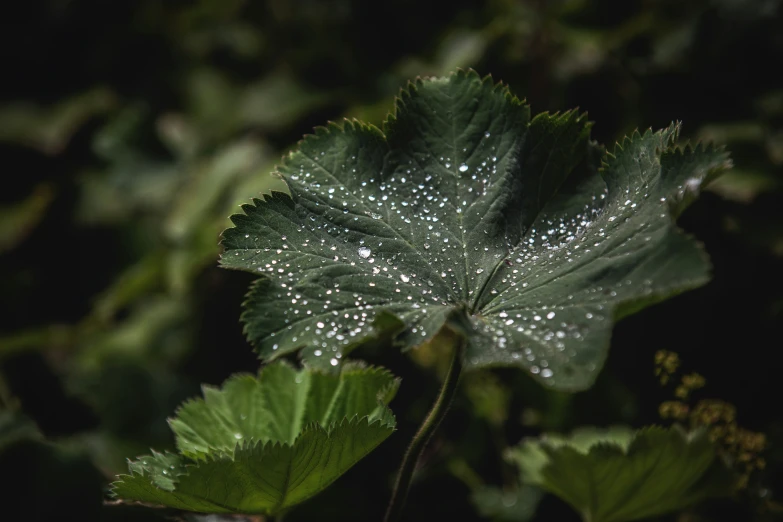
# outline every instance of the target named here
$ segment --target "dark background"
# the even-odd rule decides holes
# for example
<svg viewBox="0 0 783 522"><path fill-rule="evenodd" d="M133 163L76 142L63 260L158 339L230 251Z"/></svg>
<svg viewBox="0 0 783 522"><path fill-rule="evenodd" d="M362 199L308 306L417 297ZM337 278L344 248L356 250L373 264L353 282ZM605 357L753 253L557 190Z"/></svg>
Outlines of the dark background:
<svg viewBox="0 0 783 522"><path fill-rule="evenodd" d="M173 446L165 420L183 399L199 393L199 383L218 384L234 371L255 371L259 364L242 335L237 316L250 276L217 269L218 236L239 204L262 191L283 187L268 175L278 158L315 125L349 116L380 124L406 79L469 67L505 82L537 112L581 107L595 122L593 137L610 145L635 128L659 128L681 119L684 139L724 142L732 152L735 169L712 185L680 219L681 226L705 244L714 265L713 282L619 322L608 363L594 389L571 396L543 390L519 370L504 370L467 377L452 411L430 447L409 499L406 520L493 520L528 520L523 513L501 515L498 505L478 509L475 496L491 487L516 492L516 475L500 458L502 450L525 436L587 425L659 423L658 405L673 395L653 378L653 354L661 348L679 353L687 370L703 373L708 384L697 396L721 398L736 405L742 426L768 434L767 466L736 499L714 501L690 513L662 518L669 521L774 520L783 464L779 352L783 311L783 2L777 0L473 1L245 0L158 1L52 0L4 4L0 25L3 79L0 83L0 156L4 168L0 196L0 404L0 472L13 483L0 489L0 511L11 520L156 520L161 515L101 504L109 480L125 468L125 458ZM368 352L356 354L405 377L393 407L400 423L398 433L325 492L292 512L286 520L357 521L380 520L401 453L437 393L437 357ZM546 495L534 520L578 520L567 506Z"/></svg>

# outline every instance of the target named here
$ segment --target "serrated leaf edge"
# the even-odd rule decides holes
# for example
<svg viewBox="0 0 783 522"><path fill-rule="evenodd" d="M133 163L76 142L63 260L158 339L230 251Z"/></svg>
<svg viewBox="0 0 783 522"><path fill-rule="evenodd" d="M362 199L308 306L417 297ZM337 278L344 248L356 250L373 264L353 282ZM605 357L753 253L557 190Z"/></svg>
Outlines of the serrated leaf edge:
<svg viewBox="0 0 783 522"><path fill-rule="evenodd" d="M314 431L322 431L329 440L334 430L352 424L357 425L366 421L366 429L371 429L376 423L382 428L389 428L389 433L383 440L396 430L396 417L392 414L393 424L384 423L381 418L370 421L367 415L360 417L356 415L350 417L346 416L341 421L332 423L328 429L315 422L310 423L303 428L295 441L291 444L279 441L264 441L248 439L237 443L234 449L230 454L224 451L200 454L199 458L168 452L164 453L192 462L183 463L181 472L171 476L172 483L176 485L174 490L168 490L160 487L152 481L152 471L149 467L141 466L141 473L130 469L129 473L117 475L118 479L109 485L109 493L114 497L118 497L116 490L119 485L124 482L123 477L138 477L147 478L152 486L167 493L175 493L177 484L181 477L190 475L189 470L198 468L202 465L210 462L227 461L234 462L237 451L256 451L263 452L269 449L288 447L293 448L304 435ZM359 457L357 461L365 457L373 449L370 449ZM152 457L163 454L151 449ZM137 464L140 460L131 461L128 459L129 464ZM136 458L141 460L145 455Z"/></svg>
<svg viewBox="0 0 783 522"><path fill-rule="evenodd" d="M387 424L394 430L396 426L396 418L388 405L394 397L401 383L401 379L384 367L371 365L359 360L350 360L343 364L338 374L333 374L327 370L318 368L308 368L298 369L286 359L279 359L274 364L283 365L297 372L297 374L306 373L337 376L340 380L344 374L356 374L363 373L381 375L389 378L389 384L380 388L376 394L378 405L389 411L395 424ZM272 365L268 364L261 367L258 373L254 375L248 372L238 373L231 376L221 386L201 385L202 395L206 389L222 391L231 381L248 378L261 382L264 371ZM188 398L175 409L174 416L167 419L168 424L177 419L183 409L194 404L201 404L208 408L204 396ZM213 448L211 452L197 452L189 451L176 454L197 461L204 455L211 454L225 453L225 449ZM320 423L314 422L309 424L316 424L329 432L336 428L338 423L359 416L356 414L350 417L346 416L340 421L335 420L325 426L321 426ZM306 432L307 424L297 436L293 444ZM254 439L252 437L245 440L259 442L262 439ZM373 422L381 422L382 418L377 418ZM362 419L371 417L369 415L363 415ZM155 454L155 450L150 450Z"/></svg>
<svg viewBox="0 0 783 522"><path fill-rule="evenodd" d="M479 80L482 86L492 84L492 93L501 93L510 104L531 110L529 104L512 93L508 85L494 80L491 74L481 77L473 68L463 69L459 68L444 76L419 76L407 82L394 99L392 108L380 127L354 119L344 119L341 124L330 121L324 126L315 127L313 133L304 135L275 169L275 174L285 180L285 176L279 172L304 145L323 139L334 133L343 133L364 130L373 133L377 138L387 142L389 133L405 103L427 81L446 81L455 77L459 78ZM710 280L712 265L702 243L676 225L676 218L670 205L666 210L670 218L671 233L680 234L694 245L706 270L704 276L681 281L667 286L658 287L651 293L644 296L607 304L614 322L644 307L704 285ZM725 151L725 147L718 147L697 142L694 146L689 142L677 144L683 126L680 120L671 123L668 127L656 130L649 126L643 133L637 128L616 142L613 149L603 146L603 153L599 162L598 175L602 176L624 150L637 142L657 135L660 139L660 144L654 148L658 163L664 153L693 153L703 150ZM527 128L537 119L542 117L568 118L577 113L576 122L588 117L587 112L580 113L578 107L561 112L540 112L527 121ZM252 283L244 301L240 321L244 323L243 332L247 337L249 308L247 305L253 292L262 281L275 281L262 274ZM384 332L375 327L375 321L367 334L344 347L344 353L347 353ZM288 195L278 191L262 199L252 198L252 204L257 207L271 198L285 199L286 204L293 205L295 201ZM731 161L726 151L724 162L707 172L700 184L708 183L713 174L731 167ZM261 356L264 361L272 361L283 355L274 353ZM421 344L431 341L438 333L434 330L429 336L421 340ZM265 339L251 339L251 343L257 350ZM397 331L392 337L392 344L401 344ZM308 345L302 344L286 351L298 352ZM231 215L232 224L237 225L235 218L244 218L245 214ZM672 201L677 193L671 192L665 198ZM588 131L595 123L588 120L585 124ZM386 312L402 322L396 314ZM246 214L246 204L240 207Z"/></svg>

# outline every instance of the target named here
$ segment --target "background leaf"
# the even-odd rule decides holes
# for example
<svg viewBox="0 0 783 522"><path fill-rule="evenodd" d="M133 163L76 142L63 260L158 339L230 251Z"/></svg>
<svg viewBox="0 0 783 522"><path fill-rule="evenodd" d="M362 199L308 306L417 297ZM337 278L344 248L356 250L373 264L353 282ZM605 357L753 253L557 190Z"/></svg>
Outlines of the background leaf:
<svg viewBox="0 0 783 522"><path fill-rule="evenodd" d="M543 488L564 500L582 515L583 520L594 522L621 522L648 518L683 509L711 496L717 496L726 493L732 485L731 475L719 458L705 431L700 431L688 434L678 427L669 428L649 427L636 432L626 428L617 427L607 430L585 428L575 431L570 437L544 436L537 440L529 440L508 451L507 458L519 466L524 483Z"/></svg>
<svg viewBox="0 0 783 522"><path fill-rule="evenodd" d="M535 488L526 486L508 491L484 486L472 492L471 499L480 515L488 519L500 522L526 522L534 518L535 512L542 495L541 491Z"/></svg>

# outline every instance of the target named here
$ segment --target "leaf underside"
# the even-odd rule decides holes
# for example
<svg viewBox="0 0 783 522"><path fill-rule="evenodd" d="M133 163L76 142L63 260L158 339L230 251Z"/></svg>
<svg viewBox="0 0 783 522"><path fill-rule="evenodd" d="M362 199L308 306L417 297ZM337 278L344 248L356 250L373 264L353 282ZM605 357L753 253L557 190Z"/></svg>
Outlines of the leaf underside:
<svg viewBox="0 0 783 522"><path fill-rule="evenodd" d="M628 429L614 428L610 430L582 429L568 438L550 437L527 441L509 451L506 458L519 466L523 482L543 489L560 497L591 522L622 522L652 517L683 509L709 497L726 493L731 486L731 477L727 469L718 458L713 445L703 431L688 434L678 427L669 428L651 427L635 432Z"/></svg>
<svg viewBox="0 0 783 522"><path fill-rule="evenodd" d="M231 217L235 227L224 231L221 265L262 275L250 290L243 315L246 334L266 361L298 350L309 365L337 365L341 356L365 342L388 336L404 350L423 344L457 315L468 339L467 368L507 365L524 367L545 383L561 389L584 389L592 383L606 356L614 319L646 305L708 281L709 264L700 247L676 228L672 219L694 198L705 179L730 165L726 152L706 146L676 148L679 125L627 137L610 154L589 140L590 122L576 111L530 117L530 108L488 77L482 80L475 72L457 72L446 78L418 80L403 90L382 130L353 120L316 129L277 167L291 194L273 193L242 207L244 213Z"/></svg>
<svg viewBox="0 0 783 522"><path fill-rule="evenodd" d="M338 375L312 370L296 371L287 364L280 362L265 367L257 377L242 375L230 378L220 390L204 387L204 398L186 402L171 421L180 454L155 453L130 463L130 475L124 475L112 485L114 494L120 498L187 510L214 513L280 513L320 492L389 436L394 429L395 419L386 405L396 393L399 381L385 370L346 364Z"/></svg>

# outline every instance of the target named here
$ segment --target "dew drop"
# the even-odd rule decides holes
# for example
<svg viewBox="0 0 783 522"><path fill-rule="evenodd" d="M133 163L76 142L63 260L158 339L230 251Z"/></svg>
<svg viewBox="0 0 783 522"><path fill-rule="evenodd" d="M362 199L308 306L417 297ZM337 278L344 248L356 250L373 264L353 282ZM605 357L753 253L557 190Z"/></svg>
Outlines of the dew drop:
<svg viewBox="0 0 783 522"><path fill-rule="evenodd" d="M371 253L371 249L367 247L360 247L358 250L358 254L361 258L366 259L370 257Z"/></svg>
<svg viewBox="0 0 783 522"><path fill-rule="evenodd" d="M687 180L685 184L688 189L694 192L696 192L699 190L701 182L698 178L691 178Z"/></svg>

